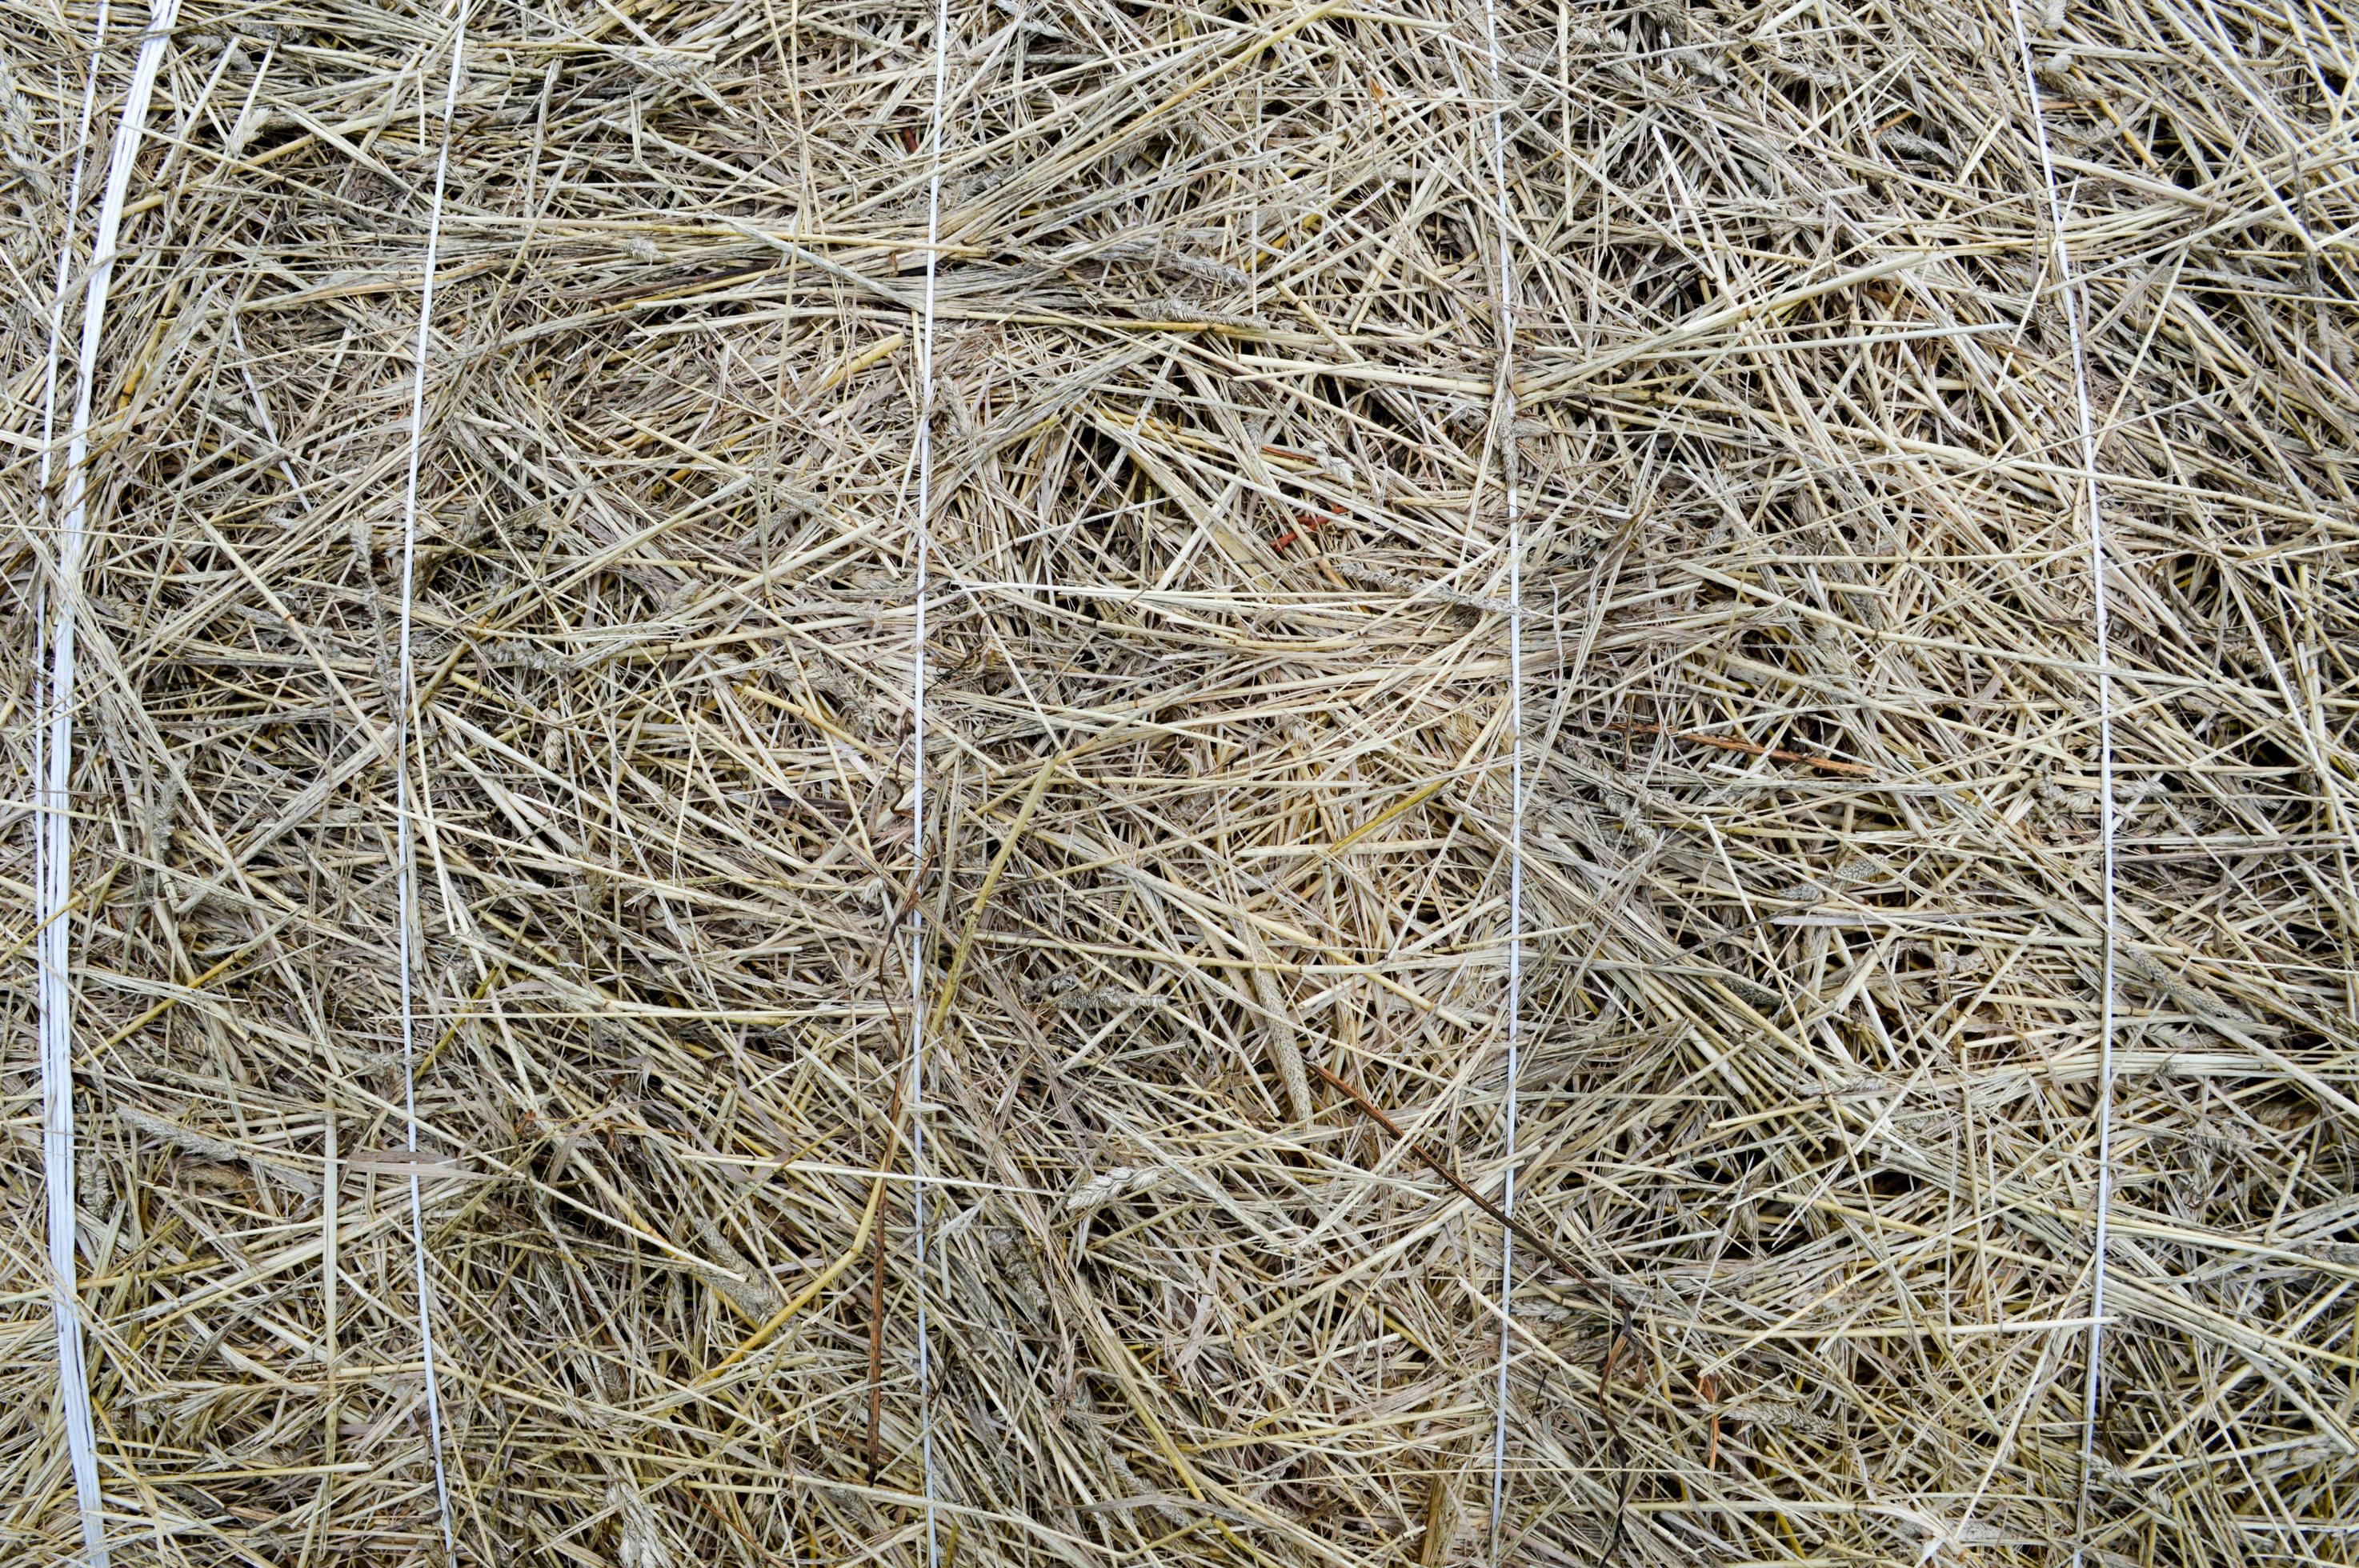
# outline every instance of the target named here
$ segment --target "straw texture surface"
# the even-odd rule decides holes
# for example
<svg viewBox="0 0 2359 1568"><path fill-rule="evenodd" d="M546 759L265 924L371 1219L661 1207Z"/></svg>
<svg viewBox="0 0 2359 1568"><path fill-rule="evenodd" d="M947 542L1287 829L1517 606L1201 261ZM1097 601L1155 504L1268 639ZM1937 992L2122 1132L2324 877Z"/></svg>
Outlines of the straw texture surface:
<svg viewBox="0 0 2359 1568"><path fill-rule="evenodd" d="M931 156L932 0L477 4L467 22L440 213L413 589L415 709L397 725L403 497L423 269L454 16L400 4L179 7L125 209L92 385L86 536L61 547L62 425L44 432L53 320L78 321L103 167L147 14L0 6L0 375L6 400L0 1562L62 1563L82 1550L52 1331L33 957L35 784L59 618L77 628L71 922L81 1298L116 1564L444 1563L418 1319L431 1313L457 1561L470 1565L927 1564L921 1425L934 1449L935 1566L2351 1563L2359 1512L2359 24L2336 0L2035 0L2027 18L2065 228L2051 220L2013 22L2003 4L1926 0L1498 5L1499 70L1464 0L952 0L940 135L929 496L913 460ZM2099 717L2084 470L2058 242L2085 330L2110 613L2118 974L2100 1400L2084 1464L2103 977ZM1525 896L1508 1400L1501 1530L1491 1532L1507 978L1510 481L1519 493ZM406 739L419 896L397 929L397 736ZM922 1028L925 1273L914 1233L908 1068ZM401 954L418 1014L418 1148L402 1114Z"/></svg>

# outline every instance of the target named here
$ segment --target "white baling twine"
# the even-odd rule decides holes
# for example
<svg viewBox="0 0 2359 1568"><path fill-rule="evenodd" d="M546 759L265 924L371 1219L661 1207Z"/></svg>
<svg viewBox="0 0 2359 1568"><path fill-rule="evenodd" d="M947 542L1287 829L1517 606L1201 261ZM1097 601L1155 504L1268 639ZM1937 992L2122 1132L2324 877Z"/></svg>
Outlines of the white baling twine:
<svg viewBox="0 0 2359 1568"><path fill-rule="evenodd" d="M1505 164L1502 62L1495 0L1484 0L1491 91L1492 170L1496 204L1499 262L1496 305L1499 340L1498 382L1506 424L1502 439L1509 582L1509 724L1511 811L1508 855L1506 1022L1506 1174L1501 1201L1502 1212L1512 1217L1515 1209L1523 940L1522 911L1525 789L1523 739L1523 665L1520 498L1516 461L1512 223ZM1495 1562L1500 1548L1505 1501L1514 1275L1513 1231L1506 1230L1502 1238L1499 1352L1490 1504L1490 1540Z"/></svg>
<svg viewBox="0 0 2359 1568"><path fill-rule="evenodd" d="M466 0L460 0L441 117L441 140L433 183L416 343L406 485L399 600L397 708L394 719L399 979L407 1148L413 1152L419 1148L415 1076L416 1009L413 989L413 927L417 900L415 853L410 821L408 744L415 682L411 625L425 395L440 232L467 16ZM419 1177L413 1171L408 1183L419 1321L429 1438L440 1530L446 1560L455 1553L454 1531L444 1455L444 1440L430 1316L430 1289ZM426 113L420 97L420 140L424 139Z"/></svg>
<svg viewBox="0 0 2359 1568"><path fill-rule="evenodd" d="M47 738L37 741L41 813L37 835L38 1038L44 1100L44 1160L58 1368L87 1568L106 1568L109 1558L97 1463L93 1411L81 1325L77 1271L76 1140L72 1092L73 1001L71 981L71 802L75 673L75 614L87 521L89 440L96 369L125 200L157 78L177 11L177 0L157 0L142 43L115 135L92 250L80 344L75 406L69 434L58 550ZM60 254L59 300L45 398L42 475L46 483L65 280L70 270L71 214L81 200L82 156L78 151L69 199L67 249ZM94 106L97 59L108 18L101 7L82 115L82 138L86 146Z"/></svg>
<svg viewBox="0 0 2359 1568"><path fill-rule="evenodd" d="M941 190L941 155L947 81L948 0L937 0L933 94L928 135L929 172L928 223L922 301L916 339L917 419L914 439L917 494L914 511L917 543L912 689L913 701L912 891L922 872L925 828L927 622L932 470L931 424L935 394L933 365ZM911 896L909 964L912 989L910 1065L912 1199L917 1267L916 1313L921 1473L928 1568L939 1568L927 1291L928 1245L924 1140L926 1063L925 1047L930 1015L925 973L924 912L922 899Z"/></svg>
<svg viewBox="0 0 2359 1568"><path fill-rule="evenodd" d="M2059 286L2068 325L2073 365L2084 494L2088 523L2088 557L2094 600L2094 633L2099 699L2099 800L2103 895L2102 989L2098 1107L2098 1155L2091 1305L2072 1564L2083 1562L2089 1478L2101 1393L2111 1194L2115 989L2116 824L2107 601L2097 473L2097 454L2079 294L2065 233L2064 214L2021 0L2009 0L2046 190Z"/></svg>

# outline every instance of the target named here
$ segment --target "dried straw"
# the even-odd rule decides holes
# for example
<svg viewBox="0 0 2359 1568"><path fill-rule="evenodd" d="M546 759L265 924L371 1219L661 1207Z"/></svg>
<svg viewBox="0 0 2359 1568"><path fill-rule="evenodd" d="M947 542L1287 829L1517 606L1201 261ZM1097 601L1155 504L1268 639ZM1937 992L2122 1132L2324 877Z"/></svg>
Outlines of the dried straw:
<svg viewBox="0 0 2359 1568"><path fill-rule="evenodd" d="M308 1L180 8L125 202L92 396L87 546L66 594L63 429L41 417L60 245L67 322L87 303L90 202L132 82L139 24L116 8L80 128L95 9L80 2L0 26L0 252L9 264L8 810L9 1387L0 1562L62 1563L82 1550L49 1313L36 1009L35 773L46 635L69 604L78 642L71 846L79 1270L106 1532L117 1564L440 1563L420 1320L430 1303L458 1562L621 1564L1202 1563L2351 1562L2359 1422L2354 507L2354 18L2341 5L2030 5L2025 16L2063 220L2057 232L2007 5L1498 7L1495 77L1479 3L1190 8L1042 0L852 6L603 1L470 9L435 270L417 511L414 719L397 749L404 465L451 13ZM2102 1400L2083 1438L2103 1127L2111 1125ZM2114 785L2102 788L2089 468L2104 543ZM1516 1019L1514 1292L1502 1301L1509 1015ZM1508 989L1517 733L1525 786L1520 1007ZM402 1107L403 949L415 957L417 1148ZM2081 303L2095 462L2082 455L2067 299ZM1487 1528L1502 1329L1507 1352L1499 1531ZM2099 1115L2107 950L2117 970L2111 1117ZM929 229L936 44L944 62L939 231ZM2116 919L2104 921L2100 813L2115 813ZM415 926L399 918L402 825L417 846ZM1500 387L1501 268L1515 307L1513 376Z"/></svg>

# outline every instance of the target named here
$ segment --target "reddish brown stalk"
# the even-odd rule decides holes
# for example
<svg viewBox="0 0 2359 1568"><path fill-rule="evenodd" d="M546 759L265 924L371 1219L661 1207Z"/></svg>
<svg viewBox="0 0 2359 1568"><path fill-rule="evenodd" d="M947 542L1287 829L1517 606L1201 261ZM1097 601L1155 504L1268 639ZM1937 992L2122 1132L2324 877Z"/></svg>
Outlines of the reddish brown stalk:
<svg viewBox="0 0 2359 1568"><path fill-rule="evenodd" d="M766 260L710 273L661 279L589 296L583 302L594 308L654 297L668 294L686 294L724 285L777 270L781 264L776 260Z"/></svg>
<svg viewBox="0 0 2359 1568"><path fill-rule="evenodd" d="M1874 770L1863 764L1770 747L1734 738L1673 730L1658 724L1616 721L1603 727L1633 734L1665 735L1676 741L1807 766L1828 773L1854 777L1874 777Z"/></svg>
<svg viewBox="0 0 2359 1568"><path fill-rule="evenodd" d="M898 1151L898 1118L903 1085L897 1074L886 1116L887 1136L886 1151L878 1168L879 1200L878 1221L873 1242L868 1369L867 1427L864 1447L865 1481L873 1483L881 1466L880 1444L882 1390L882 1352L886 1260L881 1190L887 1179ZM886 954L900 926L919 903L931 858L920 857L908 885L888 922L876 956L875 971L882 975ZM925 1027L923 1009L913 1009L908 1055L914 1057L918 1031Z"/></svg>
<svg viewBox="0 0 2359 1568"><path fill-rule="evenodd" d="M1351 1098L1360 1109L1406 1145L1410 1152L1460 1195L1540 1253L1571 1281L1617 1304L1620 1298L1615 1291L1568 1260L1542 1236L1465 1183L1449 1164L1430 1151L1421 1141L1413 1139L1361 1089L1322 1064L1310 1064L1320 1076Z"/></svg>
<svg viewBox="0 0 2359 1568"><path fill-rule="evenodd" d="M864 1448L864 1483L873 1484L881 1466L880 1440L882 1394L882 1355L886 1257L882 1207L874 1238L868 1354L867 1423ZM887 1138L885 1154L879 1164L877 1181L880 1188L886 1184L898 1152L898 1114L902 1095L900 1083L897 1080L887 1111Z"/></svg>
<svg viewBox="0 0 2359 1568"><path fill-rule="evenodd" d="M1705 1469L1710 1471L1715 1468L1721 1435L1721 1416L1717 1407L1718 1399L1716 1379L1709 1373L1698 1376L1698 1390L1703 1403L1710 1412L1710 1427Z"/></svg>

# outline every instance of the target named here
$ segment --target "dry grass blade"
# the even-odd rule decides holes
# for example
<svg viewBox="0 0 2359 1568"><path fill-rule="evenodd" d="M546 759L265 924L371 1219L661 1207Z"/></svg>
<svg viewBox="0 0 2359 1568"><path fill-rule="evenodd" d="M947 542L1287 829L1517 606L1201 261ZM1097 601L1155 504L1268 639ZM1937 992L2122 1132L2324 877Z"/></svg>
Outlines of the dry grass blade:
<svg viewBox="0 0 2359 1568"><path fill-rule="evenodd" d="M117 1563L428 1565L441 1559L407 1193L419 1183L458 1562L683 1567L1484 1562L1499 1350L1511 838L1521 733L1524 882L1503 1562L1544 1564L2063 1561L2082 1479L2100 1048L2099 711L2071 345L2028 103L2006 5L952 5L938 234L928 243L935 5L571 0L470 8L425 353L409 823L419 896L399 920L395 720L403 477L451 17L433 5L184 1L123 205L90 443L71 788L79 1292ZM2083 318L2111 610L2119 1000L2103 1405L2086 1468L2090 1560L2343 1563L2359 1490L2359 228L2354 16L2341 4L2027 8ZM78 320L92 264L72 170L103 168L138 53L119 15L94 57L95 5L0 10L0 245L7 405L4 1562L65 1561L81 1537L50 1337L33 951L41 615L60 602L62 431L40 414L59 247ZM924 719L913 712L919 543L908 501L929 403ZM406 1150L400 954L413 955L419 1139ZM931 1020L922 1107L904 1085L911 1031ZM1519 591L1522 723L1511 712L1511 610ZM1516 373L1498 386L1503 259Z"/></svg>

